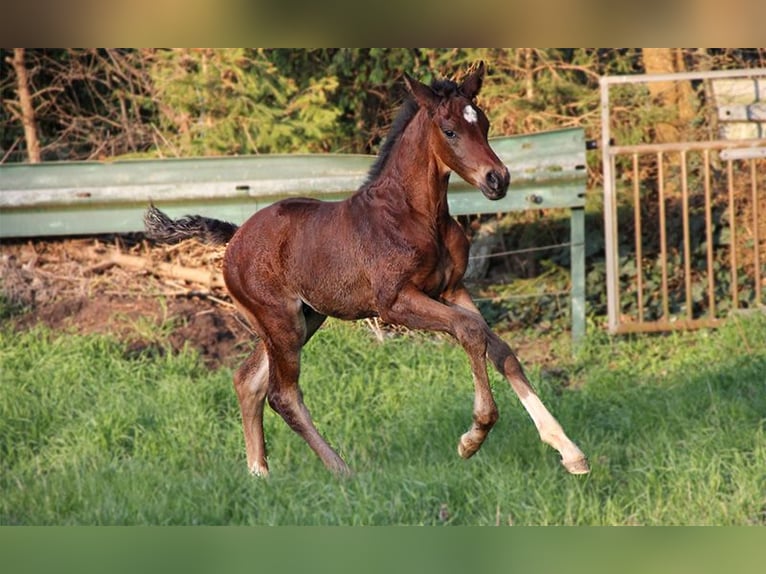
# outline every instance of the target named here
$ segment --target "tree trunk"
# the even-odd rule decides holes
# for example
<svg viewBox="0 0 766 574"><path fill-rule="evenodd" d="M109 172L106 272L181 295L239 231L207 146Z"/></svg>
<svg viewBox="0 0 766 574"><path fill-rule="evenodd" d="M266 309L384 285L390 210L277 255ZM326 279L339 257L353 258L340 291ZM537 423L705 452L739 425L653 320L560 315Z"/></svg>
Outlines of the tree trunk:
<svg viewBox="0 0 766 574"><path fill-rule="evenodd" d="M675 111L675 118L664 122L658 122L655 128L658 143L675 142L679 141L684 130L694 118L695 110L693 103L693 94L690 82L686 81L674 81L672 82L651 82L647 84L650 93L654 101L659 105L668 110ZM644 68L647 74L661 74L683 72L686 68L683 58L683 52L677 48L644 48L642 52Z"/></svg>
<svg viewBox="0 0 766 574"><path fill-rule="evenodd" d="M13 63L13 67L16 75L18 100L20 108L21 120L23 125L27 149L28 159L30 163L39 163L41 160L40 146L37 133L34 108L29 88L27 72L24 59L24 48L14 48Z"/></svg>
<svg viewBox="0 0 766 574"><path fill-rule="evenodd" d="M525 82L525 98L531 102L535 96L534 83L534 48L522 48L524 56Z"/></svg>

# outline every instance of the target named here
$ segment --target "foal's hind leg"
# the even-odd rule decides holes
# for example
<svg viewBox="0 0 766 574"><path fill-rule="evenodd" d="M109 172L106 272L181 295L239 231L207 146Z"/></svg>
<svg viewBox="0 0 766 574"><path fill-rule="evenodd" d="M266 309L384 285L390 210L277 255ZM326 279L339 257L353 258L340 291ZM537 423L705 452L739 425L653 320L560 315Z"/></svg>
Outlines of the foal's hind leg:
<svg viewBox="0 0 766 574"><path fill-rule="evenodd" d="M247 458L248 468L253 475L268 476L268 471L263 426L263 411L269 380L269 361L264 343L259 341L255 349L234 375L234 385L240 405Z"/></svg>
<svg viewBox="0 0 766 574"><path fill-rule="evenodd" d="M253 352L236 372L234 378L234 384L240 406L246 449L248 468L252 474L260 476L268 476L269 471L267 461L263 425L263 415L264 405L268 392L270 378L269 359L264 341L260 339ZM326 317L308 309L305 314L305 330L304 345L321 325Z"/></svg>
<svg viewBox="0 0 766 574"><path fill-rule="evenodd" d="M270 379L267 396L270 406L284 419L286 423L308 443L329 470L337 474L350 474L350 469L337 453L333 450L320 434L314 425L309 412L303 401L302 394L298 384L300 369L300 352L302 347L325 319L325 315L321 315L304 306L295 317L271 315L267 318L262 318L261 323L268 334L268 346L271 359Z"/></svg>

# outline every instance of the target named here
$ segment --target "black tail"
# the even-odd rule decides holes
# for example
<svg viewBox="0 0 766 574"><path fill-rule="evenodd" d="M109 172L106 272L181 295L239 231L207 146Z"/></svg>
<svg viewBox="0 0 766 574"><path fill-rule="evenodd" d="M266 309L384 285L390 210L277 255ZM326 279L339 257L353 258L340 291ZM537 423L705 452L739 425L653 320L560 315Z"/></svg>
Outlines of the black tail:
<svg viewBox="0 0 766 574"><path fill-rule="evenodd" d="M145 235L150 239L159 243L170 244L177 243L186 239L195 238L203 242L213 244L224 244L228 242L237 230L239 226L228 222L196 215L188 215L176 220L171 219L151 203L144 215Z"/></svg>

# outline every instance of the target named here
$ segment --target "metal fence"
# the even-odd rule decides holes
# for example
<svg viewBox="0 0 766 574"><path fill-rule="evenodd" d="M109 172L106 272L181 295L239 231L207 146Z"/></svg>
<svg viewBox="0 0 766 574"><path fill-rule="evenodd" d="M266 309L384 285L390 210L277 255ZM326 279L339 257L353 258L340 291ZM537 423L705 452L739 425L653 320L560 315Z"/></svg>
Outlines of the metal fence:
<svg viewBox="0 0 766 574"><path fill-rule="evenodd" d="M733 310L763 307L766 245L766 139L762 136L766 118L766 69L673 74L605 77L601 79L602 138L608 327L611 333L681 329L716 325ZM612 134L613 109L610 105L610 89L616 85L690 81L709 84L703 93L716 95L715 82L744 82L744 93L753 92L745 101L706 102L716 110L714 119L721 122L709 140L615 145ZM753 130L733 130L727 122L736 120L739 124L752 124ZM727 139L733 131L745 134L745 139Z"/></svg>

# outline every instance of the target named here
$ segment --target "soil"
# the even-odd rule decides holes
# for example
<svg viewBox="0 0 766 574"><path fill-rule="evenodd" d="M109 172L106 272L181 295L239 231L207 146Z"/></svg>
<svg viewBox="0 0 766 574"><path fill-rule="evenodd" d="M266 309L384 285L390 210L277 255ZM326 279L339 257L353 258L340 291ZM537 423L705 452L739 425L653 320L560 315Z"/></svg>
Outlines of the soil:
<svg viewBox="0 0 766 574"><path fill-rule="evenodd" d="M190 242L171 247L159 247L119 237L110 238L9 242L0 245L0 292L12 314L3 321L10 321L15 329L29 329L40 323L56 330L83 333L108 333L125 342L127 354L176 352L187 346L198 350L206 364L212 368L237 365L252 346L254 336L221 287L176 279L169 275L155 273L159 263L171 263L183 269L218 274L222 249ZM115 253L128 254L145 262L145 269L128 268L113 262Z"/></svg>
<svg viewBox="0 0 766 574"><path fill-rule="evenodd" d="M186 347L197 350L208 367L237 367L253 346L255 335L235 308L222 285L220 267L224 249L189 241L171 246L150 245L139 236L122 235L82 239L76 238L0 242L0 320L18 330L32 329L39 324L64 332L109 334L124 342L127 356L176 352ZM532 340L514 338L514 349L526 365L533 363L548 365L557 359L551 352L550 340L537 336ZM369 325L377 337L396 336L400 331L377 323Z"/></svg>

